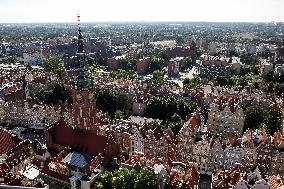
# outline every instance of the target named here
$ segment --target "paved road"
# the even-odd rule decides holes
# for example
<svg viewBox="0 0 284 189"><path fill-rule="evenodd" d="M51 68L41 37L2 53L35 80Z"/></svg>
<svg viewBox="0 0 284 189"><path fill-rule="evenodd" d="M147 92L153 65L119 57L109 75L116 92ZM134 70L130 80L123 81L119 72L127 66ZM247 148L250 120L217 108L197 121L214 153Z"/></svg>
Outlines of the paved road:
<svg viewBox="0 0 284 189"><path fill-rule="evenodd" d="M179 79L175 79L171 80L173 81L179 85L181 87L183 87L183 80L186 78L193 79L194 77L195 72L196 74L196 69L198 69L194 66L192 69L185 73L181 73L181 77Z"/></svg>

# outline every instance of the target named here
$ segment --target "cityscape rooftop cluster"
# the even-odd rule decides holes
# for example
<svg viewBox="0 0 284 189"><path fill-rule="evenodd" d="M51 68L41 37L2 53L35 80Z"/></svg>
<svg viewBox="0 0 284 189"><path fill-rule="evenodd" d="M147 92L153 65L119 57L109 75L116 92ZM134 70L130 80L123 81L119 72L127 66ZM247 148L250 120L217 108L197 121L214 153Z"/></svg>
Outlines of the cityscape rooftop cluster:
<svg viewBox="0 0 284 189"><path fill-rule="evenodd" d="M43 24L2 24L0 28L0 188L36 188L109 189L113 188L158 189L278 189L284 188L284 55L283 23L192 23L182 22L176 23L117 23Z"/></svg>

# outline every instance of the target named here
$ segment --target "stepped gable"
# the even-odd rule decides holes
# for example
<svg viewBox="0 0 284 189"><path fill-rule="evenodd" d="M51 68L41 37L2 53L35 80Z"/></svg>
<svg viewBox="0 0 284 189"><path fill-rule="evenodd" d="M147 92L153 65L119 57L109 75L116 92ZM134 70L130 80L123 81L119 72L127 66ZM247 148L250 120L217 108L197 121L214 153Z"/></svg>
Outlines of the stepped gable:
<svg viewBox="0 0 284 189"><path fill-rule="evenodd" d="M0 154L3 154L12 149L17 145L19 144L21 140L16 136L14 136L10 133L7 131L3 129L0 129L0 140L1 138L0 147Z"/></svg>

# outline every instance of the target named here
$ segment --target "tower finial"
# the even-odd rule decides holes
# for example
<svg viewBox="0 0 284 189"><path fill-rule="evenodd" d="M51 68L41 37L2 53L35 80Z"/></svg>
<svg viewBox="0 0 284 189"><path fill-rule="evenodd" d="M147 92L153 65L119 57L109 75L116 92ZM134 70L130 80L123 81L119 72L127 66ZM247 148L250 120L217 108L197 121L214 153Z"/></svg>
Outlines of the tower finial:
<svg viewBox="0 0 284 189"><path fill-rule="evenodd" d="M80 15L78 11L77 15L78 23L78 53L83 53L84 49L83 42L83 36L81 32L80 23Z"/></svg>

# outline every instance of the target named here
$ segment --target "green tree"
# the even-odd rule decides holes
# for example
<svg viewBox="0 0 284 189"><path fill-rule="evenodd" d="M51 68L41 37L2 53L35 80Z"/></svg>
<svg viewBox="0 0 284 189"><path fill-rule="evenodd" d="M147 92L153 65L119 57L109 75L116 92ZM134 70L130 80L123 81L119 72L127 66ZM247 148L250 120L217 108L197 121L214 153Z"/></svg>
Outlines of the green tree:
<svg viewBox="0 0 284 189"><path fill-rule="evenodd" d="M253 65L257 64L258 60L256 56L248 54L249 53L242 53L239 55L241 62L242 62L246 64L247 65Z"/></svg>
<svg viewBox="0 0 284 189"><path fill-rule="evenodd" d="M104 171L100 176L100 181L96 183L96 187L98 188L105 189L111 189L112 187L112 173L108 171Z"/></svg>
<svg viewBox="0 0 284 189"><path fill-rule="evenodd" d="M199 78L195 77L191 79L187 78L184 79L183 84L185 87L191 89L196 87L200 82Z"/></svg>
<svg viewBox="0 0 284 189"><path fill-rule="evenodd" d="M263 74L263 79L268 82L270 82L274 81L274 77L273 72L270 72Z"/></svg>
<svg viewBox="0 0 284 189"><path fill-rule="evenodd" d="M191 57L187 57L183 59L180 64L180 70L183 72L187 69L192 67L193 65L192 58Z"/></svg>
<svg viewBox="0 0 284 189"><path fill-rule="evenodd" d="M233 84L233 80L232 82L231 78L229 78L222 76L217 76L215 79L215 81L216 85L225 86L232 86Z"/></svg>
<svg viewBox="0 0 284 189"><path fill-rule="evenodd" d="M119 70L111 72L110 75L110 77L114 78L118 78L119 80L119 78L130 79L134 79L136 76L134 71L127 71L119 69Z"/></svg>
<svg viewBox="0 0 284 189"><path fill-rule="evenodd" d="M134 189L156 189L157 187L156 183L155 182L154 174L152 170L148 168L144 168L140 170L140 171L137 175L135 179L135 182Z"/></svg>
<svg viewBox="0 0 284 189"><path fill-rule="evenodd" d="M274 91L274 84L275 83L271 82L266 83L268 82L263 82L261 86L260 85L261 90L265 92L270 93Z"/></svg>
<svg viewBox="0 0 284 189"><path fill-rule="evenodd" d="M119 110L118 109L115 113L115 119L125 119L126 116L123 114L125 113Z"/></svg>
<svg viewBox="0 0 284 189"><path fill-rule="evenodd" d="M248 79L246 77L242 76L241 75L238 79L238 85L244 87L248 85Z"/></svg>
<svg viewBox="0 0 284 189"><path fill-rule="evenodd" d="M162 51L158 53L157 57L160 58L165 61L165 60L169 60L168 52L170 52L168 50L170 49L166 49L162 50Z"/></svg>
<svg viewBox="0 0 284 189"><path fill-rule="evenodd" d="M58 75L60 77L62 77L65 71L65 67L62 65L63 61L61 58L49 58L44 61L42 65L45 71L47 72L51 72Z"/></svg>
<svg viewBox="0 0 284 189"><path fill-rule="evenodd" d="M153 96L147 104L146 109L145 107L145 112L144 112L146 117L150 117L156 119L160 119L165 120L167 117L167 102L164 98L158 97Z"/></svg>
<svg viewBox="0 0 284 189"><path fill-rule="evenodd" d="M11 64L17 63L18 59L19 60L17 56L13 55L14 56L9 56L7 60L8 62L9 63L13 63Z"/></svg>
<svg viewBox="0 0 284 189"><path fill-rule="evenodd" d="M284 83L275 83L274 86L274 92L278 95L282 95L284 92Z"/></svg>
<svg viewBox="0 0 284 189"><path fill-rule="evenodd" d="M174 114L171 118L171 123L170 121L169 126L175 135L177 136L184 123L180 116L178 114Z"/></svg>
<svg viewBox="0 0 284 189"><path fill-rule="evenodd" d="M178 99L174 98L169 98L157 97L153 96L147 104L145 110L145 115L146 117L150 117L155 119L168 120L175 114L177 114L183 119L185 119L187 115L188 115L193 112L196 108L196 104L192 102L187 101L182 98Z"/></svg>
<svg viewBox="0 0 284 189"><path fill-rule="evenodd" d="M175 40L178 47L179 46L180 46L184 44L185 42L182 36L177 36Z"/></svg>
<svg viewBox="0 0 284 189"><path fill-rule="evenodd" d="M281 110L277 107L276 106L271 108L267 111L267 112L265 116L264 122L267 128L267 129L272 136L276 131L280 131L281 130L282 118Z"/></svg>
<svg viewBox="0 0 284 189"><path fill-rule="evenodd" d="M64 103L66 100L71 101L71 96L70 91L67 90L64 85L58 82L54 81L49 83L48 84L48 85L37 94L38 99L39 99L47 103L51 103L56 104L60 102Z"/></svg>
<svg viewBox="0 0 284 189"><path fill-rule="evenodd" d="M97 108L105 112L107 112L113 117L115 116L115 112L118 110L120 110L124 115L128 115L131 110L131 104L132 104L131 100L125 92L114 89L110 89L106 87L102 87L98 89L97 94L97 100L96 102Z"/></svg>
<svg viewBox="0 0 284 189"><path fill-rule="evenodd" d="M275 74L274 76L274 80L277 82L284 83L284 74Z"/></svg>
<svg viewBox="0 0 284 189"><path fill-rule="evenodd" d="M107 58L105 58L102 56L98 54L98 55L95 56L94 61L96 63L101 66L106 66L107 60Z"/></svg>
<svg viewBox="0 0 284 189"><path fill-rule="evenodd" d="M160 126L159 122L156 120L152 120L154 121L148 122L148 124L147 124L149 128L153 130L159 126Z"/></svg>
<svg viewBox="0 0 284 189"><path fill-rule="evenodd" d="M119 68L126 71L131 71L136 70L136 66L137 60L126 57L127 58L123 58L119 60Z"/></svg>
<svg viewBox="0 0 284 189"><path fill-rule="evenodd" d="M134 170L129 171L129 170L125 168L121 168L119 169L113 173L112 182L112 188L119 189L125 189L134 188L134 186L135 180L137 176L137 172Z"/></svg>
<svg viewBox="0 0 284 189"><path fill-rule="evenodd" d="M141 170L137 171L135 169L129 170L125 168L121 168L113 172L104 171L100 176L97 182L95 187L101 189L153 189L157 188L154 177L154 174L152 170L148 168L142 168Z"/></svg>
<svg viewBox="0 0 284 189"><path fill-rule="evenodd" d="M262 123L264 123L265 117L266 112L265 111L263 107L257 105L253 105L253 106L248 107L246 111L245 112L244 130L245 132L248 128L252 129L256 129L261 127Z"/></svg>
<svg viewBox="0 0 284 189"><path fill-rule="evenodd" d="M152 73L155 71L160 70L160 71L165 67L164 60L161 58L156 57L158 56L151 56L149 62L149 72Z"/></svg>
<svg viewBox="0 0 284 189"><path fill-rule="evenodd" d="M162 71L157 70L153 72L153 82L157 84L160 84L164 82L164 75Z"/></svg>

